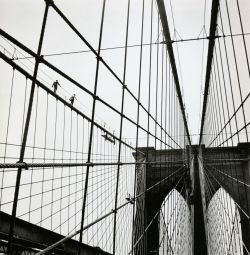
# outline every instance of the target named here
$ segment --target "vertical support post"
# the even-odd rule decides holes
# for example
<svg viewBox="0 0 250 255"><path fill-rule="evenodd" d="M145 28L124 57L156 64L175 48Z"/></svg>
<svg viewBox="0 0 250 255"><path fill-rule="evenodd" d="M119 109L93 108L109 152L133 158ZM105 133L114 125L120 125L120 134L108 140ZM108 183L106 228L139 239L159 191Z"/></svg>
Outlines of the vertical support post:
<svg viewBox="0 0 250 255"><path fill-rule="evenodd" d="M91 161L92 144L94 129L95 112L96 104L97 98L98 100L97 94L97 90L99 71L99 67L101 59L100 53L101 51L102 35L103 31L104 17L106 0L103 0L102 13L101 21L99 38L98 49L98 53L96 67L95 81L94 88L93 100L92 111L91 123L89 141L88 154L87 163L90 163ZM83 243L82 242L83 231L84 221L86 206L87 197L88 185L89 177L90 167L88 164L86 171L85 184L84 189L84 193L82 211L81 219L79 244ZM80 254L80 244L78 254Z"/></svg>
<svg viewBox="0 0 250 255"><path fill-rule="evenodd" d="M138 144L140 117L140 112L141 104L140 100L141 94L141 83L142 67L143 45L144 24L144 15L145 1L143 0L142 3L141 25L141 33L140 37L141 41L140 52L139 74L138 81L138 90L137 105L137 109L136 132L136 144L135 148L136 150L135 157L137 162L138 158ZM134 202L133 211L133 227L132 234L133 236L134 231L135 217L135 204ZM135 167L135 180L137 180L137 173L139 167L141 166L136 164ZM134 244L134 240L132 236L131 248L132 248L133 251ZM134 187L134 198L137 191L136 190L136 184ZM145 239L144 237L142 243L143 243ZM136 203L136 207L138 202L138 200ZM144 194L143 197L145 196ZM143 250L144 246L142 249Z"/></svg>
<svg viewBox="0 0 250 255"><path fill-rule="evenodd" d="M127 13L126 31L125 48L124 63L123 78L122 97L121 110L120 129L119 140L118 159L117 173L115 197L114 220L113 239L113 255L115 255L116 249L116 237L117 213L118 197L119 187L120 167L121 167L119 163L121 162L121 150L122 140L123 124L124 114L123 116L124 110L124 104L125 94L126 84L125 86L126 78L127 56L128 33L129 24L130 0L128 0Z"/></svg>
<svg viewBox="0 0 250 255"><path fill-rule="evenodd" d="M145 229L144 223L145 221L145 215L146 207L145 209L146 199L146 194L144 194L138 198L134 204L134 211L133 213L135 214L133 218L133 228L132 239L133 237L132 245L133 243L132 250L132 254L138 255L142 253L143 247L144 249L143 245L145 242L145 238L143 238L139 245L136 246L138 247L134 247L134 242L135 244L140 236L141 236ZM137 195L143 193L146 189L146 176L147 166L144 164L139 164L144 161L145 161L145 157L138 157L140 158L135 158L138 163L137 165L136 163L136 181L135 188L136 186L135 195Z"/></svg>
<svg viewBox="0 0 250 255"><path fill-rule="evenodd" d="M28 134L31 115L33 103L35 88L36 81L41 55L42 46L44 37L46 23L47 21L48 11L51 1L52 0L45 0L46 5L45 8L42 25L39 42L37 53L33 75L28 107L23 137L20 153L19 160L19 162L23 162ZM13 239L15 224L16 215L18 200L20 183L21 179L22 167L19 167L17 173L15 188L13 205L12 208L12 213L10 226L9 233L9 237L7 253L9 255L13 254L12 253Z"/></svg>

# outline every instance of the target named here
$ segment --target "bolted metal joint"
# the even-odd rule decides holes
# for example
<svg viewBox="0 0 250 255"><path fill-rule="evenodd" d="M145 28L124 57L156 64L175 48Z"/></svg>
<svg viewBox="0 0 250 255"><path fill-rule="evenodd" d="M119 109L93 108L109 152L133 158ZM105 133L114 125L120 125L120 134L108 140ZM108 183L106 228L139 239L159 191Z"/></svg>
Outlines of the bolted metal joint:
<svg viewBox="0 0 250 255"><path fill-rule="evenodd" d="M93 99L98 100L100 100L99 96L93 94Z"/></svg>
<svg viewBox="0 0 250 255"><path fill-rule="evenodd" d="M52 0L44 0L47 5L49 6L53 6L54 5L54 1Z"/></svg>
<svg viewBox="0 0 250 255"><path fill-rule="evenodd" d="M28 170L28 166L26 162L20 161L15 162L18 163L19 163L24 165L25 166L20 168L23 168L27 170Z"/></svg>
<svg viewBox="0 0 250 255"><path fill-rule="evenodd" d="M94 163L93 163L89 161L85 162L91 167L94 167L95 166Z"/></svg>
<svg viewBox="0 0 250 255"><path fill-rule="evenodd" d="M115 214L117 213L117 210L115 209L110 210Z"/></svg>
<svg viewBox="0 0 250 255"><path fill-rule="evenodd" d="M98 56L97 54L96 59L103 62L103 58L99 55Z"/></svg>
<svg viewBox="0 0 250 255"><path fill-rule="evenodd" d="M44 56L42 55L38 56L35 57L35 58L38 63L42 63L44 59Z"/></svg>

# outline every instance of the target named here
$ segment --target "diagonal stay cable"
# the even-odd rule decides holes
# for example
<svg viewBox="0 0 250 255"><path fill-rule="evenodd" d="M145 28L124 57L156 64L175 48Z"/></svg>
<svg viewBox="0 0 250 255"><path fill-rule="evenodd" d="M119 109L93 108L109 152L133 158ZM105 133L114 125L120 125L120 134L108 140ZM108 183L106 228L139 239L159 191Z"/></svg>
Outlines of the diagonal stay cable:
<svg viewBox="0 0 250 255"><path fill-rule="evenodd" d="M201 121L200 134L199 143L200 145L202 141L203 131L205 121L207 105L208 93L210 85L211 71L212 71L211 66L212 68L213 50L214 52L215 39L217 23L217 19L219 7L219 0L214 0L212 3L211 17L210 28L210 32L209 36L210 38L208 48L207 62L206 73L205 82L204 95L202 111L202 117Z"/></svg>
<svg viewBox="0 0 250 255"><path fill-rule="evenodd" d="M226 175L228 179L229 178L238 183L240 183L240 184L245 186L250 189L250 185L233 177L231 175L224 173L215 167L210 165L205 164L208 166L206 167L209 167L224 175L225 177ZM247 160L249 160L248 158Z"/></svg>
<svg viewBox="0 0 250 255"><path fill-rule="evenodd" d="M128 87L118 76L105 60L101 57L98 53L86 39L77 29L70 21L61 11L55 4L52 0L51 2L51 6L58 14L68 25L77 35L86 45L97 58L99 58L99 59L107 69L117 80L122 86L125 86L125 88L135 101L139 103L139 104L146 113L147 113L147 111L146 107L142 105L140 101L138 99L132 92ZM155 121L156 121L151 114L150 113L151 118ZM159 128L163 129L159 124L157 121L156 123L161 127ZM165 131L168 136L170 135Z"/></svg>
<svg viewBox="0 0 250 255"><path fill-rule="evenodd" d="M241 210L243 214L249 219L250 219L250 216L246 213L248 212L244 212L246 211L234 200L235 205L240 209L240 212ZM220 181L219 182L217 178L216 180L216 178L211 172L210 170L209 172L210 174L214 180L219 186L223 188L223 186ZM208 171L208 170L203 164L204 169Z"/></svg>
<svg viewBox="0 0 250 255"><path fill-rule="evenodd" d="M183 168L183 166L162 180L151 186L147 189L133 198L129 201L126 202L118 207L117 207L116 211L112 210L108 213L99 218L87 225L83 227L83 231L87 229L106 218L124 207L132 202L136 201L137 199L149 191L153 189L177 173L179 173ZM55 248L59 245L65 242L80 233L80 230L77 230L77 231L71 234L66 236L62 239L41 251L37 253L37 255L41 255ZM180 177L179 181L184 177L185 173Z"/></svg>
<svg viewBox="0 0 250 255"><path fill-rule="evenodd" d="M48 88L42 83L36 79L36 81L35 81L38 86L42 88L51 95L53 96L71 109L77 113L82 117L86 119L86 120L90 122L91 120L88 116L84 114L65 100ZM3 60L11 65L17 70L29 79L32 79L32 76L22 68L18 65L12 61L1 52L0 53L0 58L4 59ZM99 124L95 122L95 126L102 130L102 131L106 133L113 138L117 140L119 140L119 138L117 137L112 133L103 127ZM135 150L132 146L128 144L124 141L122 141L123 144L127 146L133 150Z"/></svg>
<svg viewBox="0 0 250 255"><path fill-rule="evenodd" d="M65 105L69 107L76 112L81 116L90 122L91 120L89 117L80 111L58 95L45 86L45 85L37 80L36 79L36 84L40 87L56 98L60 101ZM12 66L17 70L27 77L27 78L32 79L32 76L18 65L15 63L1 52L0 53L0 58L1 58L6 62ZM95 126L99 128L110 136L118 141L119 141L119 138L109 131L96 122L94 122ZM147 131L148 133L159 141L165 144L165 142L160 140L161 139L157 137L150 132L148 131L140 125L139 124L139 128L140 128L147 133ZM136 149L131 146L124 141L122 141L123 144L134 150ZM126 116L124 114L124 117L135 125L137 124L132 120ZM111 106L118 114L122 114L120 112ZM169 136L176 144L180 147L173 139L173 138ZM103 103L107 105L106 101L102 101ZM166 144L168 147L172 148L170 145ZM99 96L98 99L100 100Z"/></svg>
<svg viewBox="0 0 250 255"><path fill-rule="evenodd" d="M152 218L148 225L147 226L144 230L140 237L138 238L136 242L133 246L132 250L128 253L131 254L132 254L133 251L139 243L143 237L146 233L149 228L152 224L160 212L161 211L161 207ZM171 195L174 190L178 185L183 177L184 177L185 173L179 178L179 179L174 187L167 196L166 199Z"/></svg>
<svg viewBox="0 0 250 255"><path fill-rule="evenodd" d="M182 97L179 80L176 64L172 45L171 43L167 43L167 49L171 66L172 70L172 72L175 84L176 91L178 98L181 111L185 129L187 136L189 144L191 145L191 141L187 122L185 110ZM170 34L166 12L165 5L163 0L156 0L159 13L162 25L164 37L165 37L165 40L170 42L171 39Z"/></svg>
<svg viewBox="0 0 250 255"><path fill-rule="evenodd" d="M226 127L236 115L237 113L241 108L246 101L249 97L250 95L250 91L246 96L242 102L234 112L228 120L221 129L219 133L216 136L210 143L208 146L210 146L218 137L223 131Z"/></svg>
<svg viewBox="0 0 250 255"><path fill-rule="evenodd" d="M0 34L25 51L32 56L36 58L39 58L39 61L44 64L51 69L56 72L60 75L91 96L95 98L106 106L118 114L121 115L119 111L104 100L97 96L96 96L89 90L71 77L63 72L59 69L44 59L43 56L39 56L30 49L17 40L6 32L0 28ZM135 101L139 103L143 110L147 113L148 113L152 120L157 124L161 130L163 130L166 135L180 148L182 147L168 134L168 133L151 114L147 110L131 91L128 88L128 86L120 82ZM125 115L124 114L124 118L125 118L133 124L136 125L136 124L132 119ZM140 125L139 124L139 128L140 128L147 133L147 130ZM4 60L10 64L11 63L12 63L12 67L15 63L10 61L12 59L9 59L9 61ZM4 56L4 53L0 55ZM150 135L154 136L150 132ZM172 148L172 147L168 145L168 146ZM159 138L156 139L159 140Z"/></svg>

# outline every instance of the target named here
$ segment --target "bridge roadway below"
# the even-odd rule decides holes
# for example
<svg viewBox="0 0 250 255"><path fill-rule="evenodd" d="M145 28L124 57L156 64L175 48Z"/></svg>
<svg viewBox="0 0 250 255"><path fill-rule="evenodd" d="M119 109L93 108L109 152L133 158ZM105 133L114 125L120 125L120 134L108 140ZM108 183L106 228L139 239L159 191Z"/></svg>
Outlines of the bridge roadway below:
<svg viewBox="0 0 250 255"><path fill-rule="evenodd" d="M64 236L54 232L28 222L17 218L16 220L15 227L14 241L13 245L14 247L13 254L35 254L40 250L44 249L49 246L64 238ZM0 212L0 254L5 254L7 249L7 245L11 216L3 212ZM68 241L54 249L51 254L72 255L78 254L79 244L76 240L70 239ZM94 247L82 243L80 246L80 254L85 255L111 255L98 247Z"/></svg>

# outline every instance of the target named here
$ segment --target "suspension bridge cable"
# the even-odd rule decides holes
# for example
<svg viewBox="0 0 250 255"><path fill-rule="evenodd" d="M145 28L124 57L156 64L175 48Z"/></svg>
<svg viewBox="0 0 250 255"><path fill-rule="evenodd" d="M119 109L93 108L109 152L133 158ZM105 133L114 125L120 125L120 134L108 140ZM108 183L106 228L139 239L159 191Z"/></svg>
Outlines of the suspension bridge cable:
<svg viewBox="0 0 250 255"><path fill-rule="evenodd" d="M94 98L96 97L96 99L109 108L113 111L120 115L121 114L117 109L112 106L106 101L99 97L94 95L92 92L72 78L53 65L51 64L43 58L40 58L41 63L43 63L50 68L75 85ZM37 58L36 54L9 35L1 29L0 30L0 34L4 36L17 45L27 52ZM111 72L118 80L121 84L137 103L140 103L141 108L147 113L147 110L144 105L139 102L137 98L130 90L125 84L123 84L121 80L114 74L112 70L111 71ZM160 130L164 128L160 126L159 122L155 120L155 118L151 115L153 114L148 113L153 121L155 122L156 121L157 126L159 126ZM135 125L136 125L136 121L135 123L131 118L129 118L125 115L124 117L128 120ZM172 141L173 138L167 133L165 129L164 132L167 136L169 136ZM145 130L143 131L147 132L146 129L142 128L139 124L140 129ZM103 61L102 57L99 61ZM179 148L181 148L180 144L179 146L178 144ZM177 144L175 140L174 142L176 144ZM15 65L14 62L13 65Z"/></svg>

